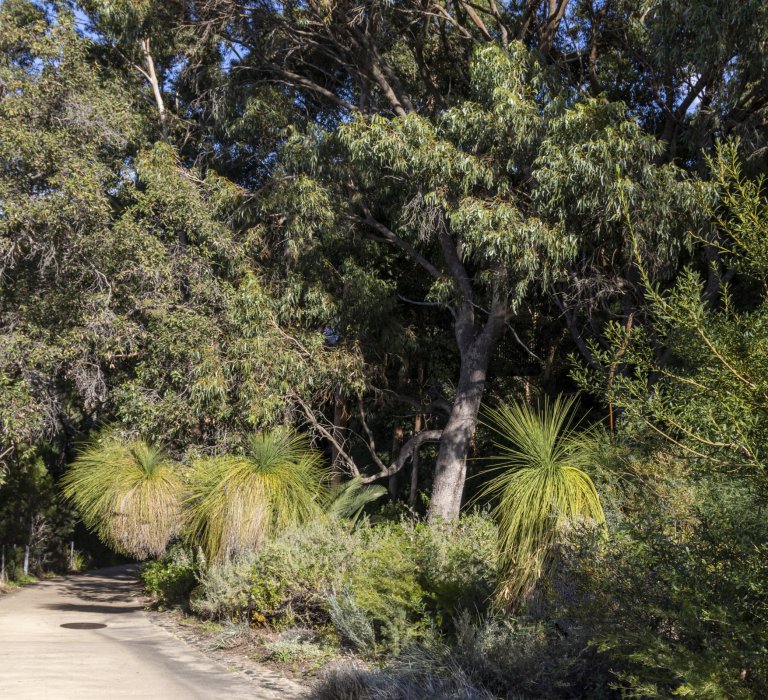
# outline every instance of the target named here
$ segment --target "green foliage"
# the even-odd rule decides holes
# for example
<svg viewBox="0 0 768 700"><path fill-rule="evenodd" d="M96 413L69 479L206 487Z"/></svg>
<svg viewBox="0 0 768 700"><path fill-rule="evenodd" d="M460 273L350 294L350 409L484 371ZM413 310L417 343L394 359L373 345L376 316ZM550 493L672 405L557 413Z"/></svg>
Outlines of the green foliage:
<svg viewBox="0 0 768 700"><path fill-rule="evenodd" d="M6 481L0 488L0 545L5 545L6 557L6 575L10 572L21 573L25 544L30 546L30 570L39 576L49 569L65 570L67 565L69 543L77 516L68 507L62 507L55 475L56 455L49 452L43 457L32 454L22 458L10 460Z"/></svg>
<svg viewBox="0 0 768 700"><path fill-rule="evenodd" d="M490 607L499 581L498 528L487 514L479 512L464 514L457 522L416 525L415 533L415 553L419 581L425 593L425 602L427 610L439 631L453 634L457 621L465 611L477 616Z"/></svg>
<svg viewBox="0 0 768 700"><path fill-rule="evenodd" d="M432 639L423 644L410 647L381 667L368 670L352 664L333 666L324 673L314 695L319 698L390 699L407 697L480 699L505 698L545 699L558 698L611 698L616 696L609 686L610 677L605 669L595 664L596 655L583 638L565 638L550 627L538 622L506 617L485 617L478 619L463 614L456 621L456 635L450 639Z"/></svg>
<svg viewBox="0 0 768 700"><path fill-rule="evenodd" d="M589 431L579 432L573 421L575 398L565 399L558 397L553 403L546 398L538 410L525 404L503 405L487 411L488 425L501 440L494 443L501 472L483 487L481 495L499 498L493 511L499 522L499 543L504 581L500 594L511 605L521 604L548 565L555 541L563 530L581 521L603 526L605 518L595 487L587 471L594 460L596 435Z"/></svg>
<svg viewBox="0 0 768 700"><path fill-rule="evenodd" d="M424 589L419 578L415 533L409 526L383 524L377 527L360 529L355 566L348 570L347 577L349 592L354 604L348 607L348 612L363 611L373 626L377 642L381 649L394 653L423 634L425 630Z"/></svg>
<svg viewBox="0 0 768 700"><path fill-rule="evenodd" d="M264 539L290 527L316 518L320 512L319 502L323 494L321 456L309 447L305 437L284 429L276 429L251 436L244 454L203 459L194 464L191 476L191 494L188 502L191 539L204 548L208 559L222 559L260 546Z"/></svg>
<svg viewBox="0 0 768 700"><path fill-rule="evenodd" d="M198 563L190 550L179 545L171 547L162 559L148 562L142 567L140 576L145 589L158 605L162 607L167 607L175 605L184 605L188 603L190 593L197 583Z"/></svg>
<svg viewBox="0 0 768 700"><path fill-rule="evenodd" d="M357 652L364 654L374 654L376 650L376 633L372 622L366 612L359 608L354 598L347 589L343 589L337 593L333 592L327 595L326 600L330 620L342 641Z"/></svg>
<svg viewBox="0 0 768 700"><path fill-rule="evenodd" d="M319 628L330 625L345 643L367 655L388 657L438 629L452 634L454 622L466 608L476 615L489 607L496 582L495 527L488 517L476 513L457 522L434 527L424 523L388 522L373 524L363 519L354 530L336 520L322 519L286 531L265 542L259 550L225 562L214 562L199 573L200 586L192 594L191 608L202 615L216 619L246 620L281 628L295 624Z"/></svg>
<svg viewBox="0 0 768 700"><path fill-rule="evenodd" d="M704 469L740 470L757 475L759 483L764 483L765 459L762 450L768 431L765 395L768 390L768 349L764 340L768 314L764 282L768 273L764 251L768 225L765 194L759 182L749 182L741 172L734 145L721 147L712 165L718 197L719 242L724 258L749 275L722 289L720 303L706 296L702 276L690 268L681 273L670 290L659 290L651 284L638 258L649 302L647 323L629 328L613 323L606 332L611 345L609 350L593 348L603 367L624 365L627 369L612 376L576 371L576 378L585 386L606 397L622 410L625 429L635 435L650 434L687 454ZM665 360L659 363L660 348L664 348Z"/></svg>
<svg viewBox="0 0 768 700"><path fill-rule="evenodd" d="M321 666L323 662L333 657L334 653L333 648L313 639L314 635L310 631L309 635L299 630L283 633L280 638L265 645L269 659L277 662L294 664L303 663L309 663L314 668Z"/></svg>
<svg viewBox="0 0 768 700"><path fill-rule="evenodd" d="M251 567L257 555L253 552L233 559L229 559L207 566L201 566L198 575L199 585L191 592L190 605L191 610L202 617L219 621L228 620L238 623L248 623L257 619L252 620L249 613L252 607L250 600ZM264 594L260 603L266 608L271 604L271 598Z"/></svg>
<svg viewBox="0 0 768 700"><path fill-rule="evenodd" d="M629 697L759 698L768 690L768 670L764 629L768 619L764 503L749 484L721 477L697 484L693 503L678 512L648 496L635 505L640 507L619 525L610 540L587 538L564 553L564 564L557 577L559 608L557 614L587 633L600 653L598 663L618 677L614 683Z"/></svg>
<svg viewBox="0 0 768 700"><path fill-rule="evenodd" d="M61 480L62 492L78 511L86 526L96 531L104 542L118 551L140 559L163 554L168 543L181 529L181 505L184 495L177 465L169 460L162 449L139 440L123 443L116 437L105 435L95 439L84 447Z"/></svg>
<svg viewBox="0 0 768 700"><path fill-rule="evenodd" d="M628 444L644 447L652 456L667 453L655 468L636 470L627 459L621 467L631 466L621 479L629 485L614 503L615 535L573 555L572 567L563 574L565 616L587 628L618 679L617 684L628 697L647 697L758 698L766 694L765 645L758 630L765 626L765 488L765 385L768 375L764 337L766 320L765 269L766 198L762 181L745 178L735 143L721 145L710 162L717 202L713 228L699 238L737 273L732 283L722 287L718 299L707 293L704 280L693 268L684 271L667 290L653 286L639 256L637 262L649 302L645 320L633 326L609 326L610 349L594 348L601 365L622 370L603 374L576 372L577 379L620 409L618 448L628 453ZM625 213L632 226L633 213L627 206Z"/></svg>
<svg viewBox="0 0 768 700"><path fill-rule="evenodd" d="M380 485L367 485L363 483L361 477L357 477L330 489L328 497L329 501L325 509L326 513L332 518L350 520L353 524L359 519L365 507L369 504L378 500L387 493L387 489Z"/></svg>

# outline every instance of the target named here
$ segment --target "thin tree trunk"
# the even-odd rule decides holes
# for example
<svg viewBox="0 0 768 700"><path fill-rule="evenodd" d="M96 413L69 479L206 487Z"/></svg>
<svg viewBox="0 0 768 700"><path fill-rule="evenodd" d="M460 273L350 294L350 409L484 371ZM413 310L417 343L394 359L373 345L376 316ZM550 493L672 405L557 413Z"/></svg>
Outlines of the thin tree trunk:
<svg viewBox="0 0 768 700"><path fill-rule="evenodd" d="M390 463L395 462L399 456L399 454L403 444L404 432L401 426L396 426L393 430L392 446ZM390 498L393 502L397 500L398 492L398 476L399 472L394 472L389 478L388 488Z"/></svg>
<svg viewBox="0 0 768 700"><path fill-rule="evenodd" d="M160 85L150 47L150 40L148 36L140 41L146 65L146 70L145 74L152 89L158 112L159 119L161 124L163 139L167 139L168 135L166 112Z"/></svg>
<svg viewBox="0 0 768 700"><path fill-rule="evenodd" d="M408 503L409 507L414 508L416 504L416 500L418 491L419 465L419 455L418 451L415 451L412 460L412 464L409 495L408 498ZM416 414L414 421L414 435L418 434L422 429L422 414ZM421 367L419 369L423 371Z"/></svg>
<svg viewBox="0 0 768 700"><path fill-rule="evenodd" d="M341 394L337 393L334 401L333 435L340 445L344 443L344 431L347 427L351 416L346 400ZM336 445L331 443L332 470L331 481L332 485L337 485L341 483L344 473L343 459Z"/></svg>

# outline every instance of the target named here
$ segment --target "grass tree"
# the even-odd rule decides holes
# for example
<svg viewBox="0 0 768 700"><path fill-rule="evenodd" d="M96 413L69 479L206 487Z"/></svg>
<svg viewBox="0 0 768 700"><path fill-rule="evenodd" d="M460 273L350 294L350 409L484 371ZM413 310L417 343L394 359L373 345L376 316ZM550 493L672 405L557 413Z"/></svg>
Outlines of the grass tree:
<svg viewBox="0 0 768 700"><path fill-rule="evenodd" d="M580 431L573 412L574 398L553 400L544 400L538 409L522 404L503 404L487 411L485 423L495 434L494 444L498 451L498 474L486 484L480 495L496 498L495 514L498 520L503 581L499 595L508 604L516 604L524 600L544 572L550 560L556 538L566 528L580 522L603 527L605 518L596 489L586 470L594 459L597 436L593 430Z"/></svg>
<svg viewBox="0 0 768 700"><path fill-rule="evenodd" d="M376 501L388 493L388 489L380 485L366 485L360 477L355 477L349 481L331 488L328 493L328 500L324 511L333 519L350 521L353 525L359 519L367 505Z"/></svg>
<svg viewBox="0 0 768 700"><path fill-rule="evenodd" d="M192 540L201 545L210 559L224 559L260 545L265 538L290 526L302 523L320 515L322 511L320 506L324 493L321 455L309 447L305 437L283 429L276 429L252 436L243 455L227 455L199 460L193 467L191 475L191 494L187 503L189 510L189 530Z"/></svg>
<svg viewBox="0 0 768 700"><path fill-rule="evenodd" d="M87 527L95 531L105 544L124 554L141 559L162 554L171 538L179 532L181 521L181 504L183 500L183 486L175 465L160 448L140 440L124 443L113 437L99 437L84 447L62 479L63 494L79 513Z"/></svg>

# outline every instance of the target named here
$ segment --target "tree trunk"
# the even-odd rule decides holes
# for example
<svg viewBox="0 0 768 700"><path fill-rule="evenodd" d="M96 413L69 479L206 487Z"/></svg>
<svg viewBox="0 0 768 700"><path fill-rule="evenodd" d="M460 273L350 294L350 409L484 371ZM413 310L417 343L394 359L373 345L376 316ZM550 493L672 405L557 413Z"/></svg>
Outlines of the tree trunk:
<svg viewBox="0 0 768 700"><path fill-rule="evenodd" d="M151 51L149 37L145 37L141 41L142 50L144 55L146 66L146 71L142 71L150 84L155 100L162 131L163 139L167 141L168 135L168 130L166 112L159 79L157 75L153 58Z"/></svg>
<svg viewBox="0 0 768 700"><path fill-rule="evenodd" d="M416 506L416 502L418 490L419 468L419 455L418 451L415 451L412 460L412 465L408 503L409 507L413 508ZM422 429L422 414L416 414L414 422L414 435L417 435ZM420 369L423 374L423 368Z"/></svg>
<svg viewBox="0 0 768 700"><path fill-rule="evenodd" d="M390 463L395 462L399 456L399 454L403 444L404 432L402 426L395 426L393 433L391 454ZM388 489L390 498L392 502L397 501L398 493L398 478L399 472L394 472L389 478Z"/></svg>
<svg viewBox="0 0 768 700"><path fill-rule="evenodd" d="M429 521L454 520L459 514L466 476L466 460L476 427L479 410L483 396L491 352L497 341L499 333L493 333L488 327L462 354L459 379L455 399L448 422L443 431L437 459L435 477L429 511Z"/></svg>
<svg viewBox="0 0 768 700"><path fill-rule="evenodd" d="M339 444L343 444L344 440L344 432L347 428L351 415L345 398L338 392L335 397L334 406L333 429L332 434ZM331 483L335 486L341 484L345 472L343 459L336 445L331 442Z"/></svg>

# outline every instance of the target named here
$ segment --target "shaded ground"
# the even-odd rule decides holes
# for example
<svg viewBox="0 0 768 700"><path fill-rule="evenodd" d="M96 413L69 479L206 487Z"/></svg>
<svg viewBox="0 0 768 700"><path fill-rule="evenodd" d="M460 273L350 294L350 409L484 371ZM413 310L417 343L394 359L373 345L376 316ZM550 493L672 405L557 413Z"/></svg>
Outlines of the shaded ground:
<svg viewBox="0 0 768 700"><path fill-rule="evenodd" d="M269 671L251 671L248 675L228 670L174 636L167 630L153 624L143 610L144 602L130 567L123 566L74 577L60 578L27 587L14 594L0 598L0 686L2 698L10 700L74 700L139 698L146 699L180 699L249 698L255 700L278 700L302 697L302 688Z"/></svg>

